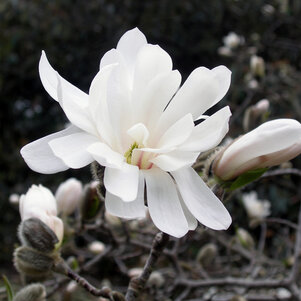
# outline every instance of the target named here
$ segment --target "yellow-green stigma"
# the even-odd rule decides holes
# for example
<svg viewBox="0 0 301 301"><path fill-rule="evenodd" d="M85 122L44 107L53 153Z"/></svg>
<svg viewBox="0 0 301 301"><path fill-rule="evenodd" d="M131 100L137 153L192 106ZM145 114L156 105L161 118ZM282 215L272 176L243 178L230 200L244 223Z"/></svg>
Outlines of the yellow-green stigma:
<svg viewBox="0 0 301 301"><path fill-rule="evenodd" d="M137 142L134 142L126 152L125 151L124 157L126 158L126 162L129 164L131 164L132 154L133 150L139 148L139 146Z"/></svg>

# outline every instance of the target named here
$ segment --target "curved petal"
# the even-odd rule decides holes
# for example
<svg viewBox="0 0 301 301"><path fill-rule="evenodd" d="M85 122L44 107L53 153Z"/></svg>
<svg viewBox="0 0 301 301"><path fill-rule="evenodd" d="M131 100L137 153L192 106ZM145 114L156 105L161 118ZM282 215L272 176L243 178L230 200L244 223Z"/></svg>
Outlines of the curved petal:
<svg viewBox="0 0 301 301"><path fill-rule="evenodd" d="M87 150L98 163L103 166L115 168L121 168L125 159L121 154L114 151L107 145L103 143L99 142L91 145L87 148Z"/></svg>
<svg viewBox="0 0 301 301"><path fill-rule="evenodd" d="M187 152L176 150L163 154L159 155L155 158L148 160L153 163L161 169L169 172L177 170L184 167L191 166L196 160L199 154L200 153L192 152Z"/></svg>
<svg viewBox="0 0 301 301"><path fill-rule="evenodd" d="M135 66L133 87L132 96L132 102L133 108L141 106L141 96L145 91L149 83L159 75L167 73L172 71L172 61L170 57L167 52L157 45L146 44L148 45L143 46L139 52L137 57Z"/></svg>
<svg viewBox="0 0 301 301"><path fill-rule="evenodd" d="M210 70L204 67L200 67L194 70L174 97L162 115L158 127L162 127L165 129L177 120L182 116L188 113L192 114L194 120L219 101L224 94L230 78L231 72L225 67L220 67Z"/></svg>
<svg viewBox="0 0 301 301"><path fill-rule="evenodd" d="M122 54L131 73L133 73L135 63L137 55L139 51L143 46L147 44L147 42L146 38L142 32L137 28L134 28L134 29L127 31L120 39L117 45L117 50Z"/></svg>
<svg viewBox="0 0 301 301"><path fill-rule="evenodd" d="M58 79L64 82L64 86L66 90L66 97L73 101L80 103L83 105L88 103L87 94L68 82L58 74L58 72L54 70L50 64L44 51L42 53L39 64L39 72L42 83L45 89L51 97L57 101L59 101L58 96Z"/></svg>
<svg viewBox="0 0 301 301"><path fill-rule="evenodd" d="M49 145L48 142L54 139L70 135L71 134L80 132L82 131L72 125L70 127L59 132L46 136L28 144L23 147L20 152L23 158L29 167L33 170L40 173L49 174L55 173L66 170L69 168L63 161L54 154Z"/></svg>
<svg viewBox="0 0 301 301"><path fill-rule="evenodd" d="M136 122L142 122L150 129L154 127L162 114L167 105L174 95L178 89L180 85L181 81L181 75L178 70L174 70L169 72L160 74L147 84L146 88L142 95L140 95L140 100L136 102L135 110L136 114ZM154 137L155 141L158 137Z"/></svg>
<svg viewBox="0 0 301 301"><path fill-rule="evenodd" d="M145 145L147 141L149 136L149 132L145 125L141 123L140 123L133 125L129 130L128 128L127 133L136 143Z"/></svg>
<svg viewBox="0 0 301 301"><path fill-rule="evenodd" d="M137 197L136 199L130 202L125 202L120 198L112 194L108 191L106 191L105 203L106 209L110 214L114 215L119 217L128 219L141 218L145 217L146 212L146 208L144 204L144 178L141 172L139 178L139 183Z"/></svg>
<svg viewBox="0 0 301 301"><path fill-rule="evenodd" d="M189 230L187 221L178 197L175 185L171 177L167 173L155 168L142 171L146 180L147 196L148 207L150 215L156 227L162 231L175 237L183 237Z"/></svg>
<svg viewBox="0 0 301 301"><path fill-rule="evenodd" d="M183 211L184 214L186 218L188 225L189 230L194 230L196 229L198 225L198 221L196 219L191 213L188 209L182 197L181 196L179 192L178 195Z"/></svg>
<svg viewBox="0 0 301 301"><path fill-rule="evenodd" d="M219 199L215 195L207 186L202 180L198 174L191 168L183 168L172 173L182 197L186 205L189 210L195 217L199 222L206 226L215 230L220 230L227 229L230 225L232 220L227 210Z"/></svg>
<svg viewBox="0 0 301 301"><path fill-rule="evenodd" d="M193 116L189 113L184 116L167 129L167 131L163 134L158 143L157 148L169 148L174 147L183 143L184 143L191 134L194 128L194 123L192 117Z"/></svg>
<svg viewBox="0 0 301 301"><path fill-rule="evenodd" d="M56 156L62 159L64 163L68 166L72 168L80 168L85 166L91 163L93 159L91 155L86 149L92 144L99 141L99 139L91 135L84 132L81 132L58 138L49 141L49 145Z"/></svg>
<svg viewBox="0 0 301 301"><path fill-rule="evenodd" d="M124 163L121 169L106 167L104 175L104 185L106 189L112 194L122 199L123 201L128 202L135 200L137 196L138 189L139 175L139 171L138 167Z"/></svg>
<svg viewBox="0 0 301 301"><path fill-rule="evenodd" d="M206 151L215 147L220 143L228 131L229 129L229 119L231 115L231 112L228 106L223 108L196 126L195 126L191 135L178 149L188 151L201 152Z"/></svg>

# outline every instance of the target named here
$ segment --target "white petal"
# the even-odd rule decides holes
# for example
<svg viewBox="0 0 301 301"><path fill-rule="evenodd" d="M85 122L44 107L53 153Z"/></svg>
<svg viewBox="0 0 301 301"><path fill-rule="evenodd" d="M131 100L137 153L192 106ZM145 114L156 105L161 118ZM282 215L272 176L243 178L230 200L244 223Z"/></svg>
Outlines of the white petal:
<svg viewBox="0 0 301 301"><path fill-rule="evenodd" d="M165 171L171 172L184 167L191 166L196 160L199 154L198 152L187 152L176 150L164 154L158 155L158 156L150 160L149 161L153 163L161 169Z"/></svg>
<svg viewBox="0 0 301 301"><path fill-rule="evenodd" d="M159 75L168 73L172 71L172 61L168 53L161 48L157 45L147 44L139 51L136 62L135 66L133 87L132 98L133 108L137 107L141 101L141 96L145 91L149 83Z"/></svg>
<svg viewBox="0 0 301 301"><path fill-rule="evenodd" d="M194 128L194 123L191 114L187 114L172 125L163 135L160 139L157 146L159 148L168 148L173 147L179 145L187 140L187 139L191 134Z"/></svg>
<svg viewBox="0 0 301 301"><path fill-rule="evenodd" d="M88 101L87 94L82 91L68 82L63 78L53 69L48 60L44 51L43 51L40 59L39 68L40 77L43 85L46 90L51 97L57 101L58 101L58 78L63 82L66 89L66 97L70 98L70 100L81 103L86 103L86 105Z"/></svg>
<svg viewBox="0 0 301 301"><path fill-rule="evenodd" d="M178 197L175 185L171 177L167 173L155 168L142 171L145 177L147 192L147 199L150 216L157 228L166 233L176 237L183 237L189 230L187 221Z"/></svg>
<svg viewBox="0 0 301 301"><path fill-rule="evenodd" d="M229 130L229 119L231 115L231 112L228 106L223 108L202 122L194 128L192 134L189 139L184 142L185 143L178 148L181 150L199 152L206 151L213 148L219 144Z"/></svg>
<svg viewBox="0 0 301 301"><path fill-rule="evenodd" d="M232 220L227 210L222 203L207 186L202 180L198 174L191 168L183 168L172 173L182 197L187 207L192 214L196 217L199 222L208 227L217 230L227 229L230 225Z"/></svg>
<svg viewBox="0 0 301 301"><path fill-rule="evenodd" d="M94 78L91 84L89 92L89 105L90 113L96 125L98 132L103 140L110 145L114 144L113 143L113 130L111 125L111 121L109 115L107 101L107 94L108 82L110 75L111 77L112 72L117 65L108 65L100 70Z"/></svg>
<svg viewBox="0 0 301 301"><path fill-rule="evenodd" d="M77 133L73 134L63 137L51 140L49 144L53 152L57 157L61 158L66 165L72 168L80 168L85 166L91 163L93 159L90 153L88 153L87 148L94 143L99 141L99 139L91 135L84 132L80 132L82 133Z"/></svg>
<svg viewBox="0 0 301 301"><path fill-rule="evenodd" d="M100 69L101 69L109 65L115 64L119 64L122 59L123 59L121 54L118 50L114 49L110 49L112 50L107 51L102 58L100 62Z"/></svg>
<svg viewBox="0 0 301 301"><path fill-rule="evenodd" d="M169 72L161 74L156 77L151 81L147 85L144 91L139 100L135 102L136 104L135 109L137 122L142 122L149 128L153 128L156 124L167 105L180 86L181 80L181 74L176 70L174 70ZM155 141L157 140L157 137L154 137Z"/></svg>
<svg viewBox="0 0 301 301"><path fill-rule="evenodd" d="M128 219L139 218L145 217L146 209L144 205L144 178L141 172L139 176L139 185L138 189L137 198L130 202L125 202L120 198L112 194L108 191L106 191L105 203L106 209L109 213L115 216Z"/></svg>
<svg viewBox="0 0 301 301"><path fill-rule="evenodd" d="M134 28L134 29L128 31L122 36L117 45L117 49L123 56L129 69L134 69L134 64L138 53L142 46L143 47L147 42L146 38L144 35L138 28Z"/></svg>
<svg viewBox="0 0 301 301"><path fill-rule="evenodd" d="M198 221L196 219L191 213L188 209L180 193L178 193L178 195L183 211L184 214L186 218L188 224L189 230L195 230L198 225Z"/></svg>
<svg viewBox="0 0 301 301"><path fill-rule="evenodd" d="M129 202L135 200L137 196L139 177L139 170L137 166L130 165L125 163L121 169L106 167L104 175L104 185L106 189L112 194L120 198L124 201Z"/></svg>
<svg viewBox="0 0 301 301"><path fill-rule="evenodd" d="M121 154L114 151L107 145L103 143L98 142L98 143L93 144L87 148L87 150L98 163L103 166L115 168L121 168L125 159Z"/></svg>
<svg viewBox="0 0 301 301"><path fill-rule="evenodd" d="M139 123L132 126L128 131L127 129L127 133L136 143L145 145L149 136L149 132L145 125L141 123Z"/></svg>
<svg viewBox="0 0 301 301"><path fill-rule="evenodd" d="M21 154L23 158L29 167L34 171L46 174L50 174L59 172L65 170L69 168L63 161L54 154L49 145L48 142L54 139L61 137L67 136L76 132L80 132L80 130L73 126L61 131L44 137L26 145L21 149Z"/></svg>
<svg viewBox="0 0 301 301"><path fill-rule="evenodd" d="M183 85L174 97L164 112L160 120L159 127L167 128L169 126L182 116L188 113L192 114L194 120L219 101L224 94L231 72L226 67L210 70L204 67L199 67L192 72ZM222 81L223 76L226 83L225 85Z"/></svg>

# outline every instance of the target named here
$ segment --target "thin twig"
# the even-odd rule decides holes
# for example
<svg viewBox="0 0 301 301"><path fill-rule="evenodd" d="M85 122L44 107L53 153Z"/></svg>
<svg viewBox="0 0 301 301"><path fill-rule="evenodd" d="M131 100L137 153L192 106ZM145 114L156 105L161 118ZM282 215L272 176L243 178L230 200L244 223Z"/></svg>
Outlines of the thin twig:
<svg viewBox="0 0 301 301"><path fill-rule="evenodd" d="M169 235L166 234L162 232L159 232L155 237L153 243L149 256L141 274L139 277L135 277L130 281L128 289L125 298L126 301L135 301L139 294L144 288L147 281L148 280L153 268L162 252L164 248L167 244L169 240Z"/></svg>

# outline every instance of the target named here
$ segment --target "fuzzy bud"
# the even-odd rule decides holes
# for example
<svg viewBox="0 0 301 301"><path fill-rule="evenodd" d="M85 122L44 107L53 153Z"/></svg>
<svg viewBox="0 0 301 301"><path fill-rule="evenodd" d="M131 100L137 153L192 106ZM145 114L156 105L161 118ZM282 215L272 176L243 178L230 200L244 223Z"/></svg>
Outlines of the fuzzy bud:
<svg viewBox="0 0 301 301"><path fill-rule="evenodd" d="M51 270L54 265L54 260L52 257L37 251L27 246L23 246L16 249L14 253L14 264L19 273L25 274L26 276L30 276L36 278L45 277L49 274Z"/></svg>
<svg viewBox="0 0 301 301"><path fill-rule="evenodd" d="M14 193L9 196L9 200L10 204L15 205L19 205L19 201L20 197L18 194Z"/></svg>
<svg viewBox="0 0 301 301"><path fill-rule="evenodd" d="M18 234L19 238L23 245L28 246L38 251L43 252L52 252L55 248L55 246L59 241L57 237L53 231L44 223L40 220L36 218L31 218L24 221L20 223Z"/></svg>
<svg viewBox="0 0 301 301"><path fill-rule="evenodd" d="M161 273L157 271L153 271L150 276L148 280L148 284L151 286L158 288L162 287L164 285L165 281L164 277L163 277L162 273Z"/></svg>
<svg viewBox="0 0 301 301"><path fill-rule="evenodd" d="M248 249L253 249L255 245L254 239L252 237L249 232L242 228L238 228L236 231L236 237L239 243L244 247Z"/></svg>
<svg viewBox="0 0 301 301"><path fill-rule="evenodd" d="M93 182L89 184L84 187L82 202L81 207L81 211L82 219L87 220L91 220L96 217L103 204L101 202L98 196L98 191L97 193L98 186L98 182L94 181Z"/></svg>
<svg viewBox="0 0 301 301"><path fill-rule="evenodd" d="M13 300L14 301L46 301L46 291L44 285L37 283L35 283L27 286L20 290L15 296Z"/></svg>
<svg viewBox="0 0 301 301"><path fill-rule="evenodd" d="M103 253L106 247L104 246L106 245L99 241L95 241L91 243L90 243L88 247L89 251L96 255L99 254Z"/></svg>
<svg viewBox="0 0 301 301"><path fill-rule="evenodd" d="M79 205L80 201L82 197L83 187L81 182L74 178L71 178L60 184L55 194L55 197L57 201L58 211L61 214L67 216L73 213Z"/></svg>
<svg viewBox="0 0 301 301"><path fill-rule="evenodd" d="M207 243L209 244L206 244L201 248L197 254L197 261L204 267L210 267L214 261L214 260L217 256L218 251L216 245L212 243Z"/></svg>

